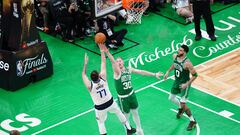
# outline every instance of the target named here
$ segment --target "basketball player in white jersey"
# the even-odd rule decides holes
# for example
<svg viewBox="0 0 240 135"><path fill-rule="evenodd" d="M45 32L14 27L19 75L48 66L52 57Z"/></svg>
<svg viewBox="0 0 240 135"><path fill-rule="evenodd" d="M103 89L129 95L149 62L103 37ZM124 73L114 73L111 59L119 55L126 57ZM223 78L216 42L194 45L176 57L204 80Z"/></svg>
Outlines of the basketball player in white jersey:
<svg viewBox="0 0 240 135"><path fill-rule="evenodd" d="M108 84L106 80L106 60L105 55L103 51L101 51L101 72L99 73L95 70L91 72L91 82L86 75L86 70L88 62L88 58L87 54L85 54L83 71L82 72L82 78L85 85L89 91L95 106L95 109L96 117L99 129L100 135L107 135L107 133L105 125L105 121L107 118L107 114L108 112L115 113L121 122L123 123L127 130L127 135L130 135L136 132L136 128L131 128L127 120L120 110L119 108L113 99L113 98L109 89Z"/></svg>

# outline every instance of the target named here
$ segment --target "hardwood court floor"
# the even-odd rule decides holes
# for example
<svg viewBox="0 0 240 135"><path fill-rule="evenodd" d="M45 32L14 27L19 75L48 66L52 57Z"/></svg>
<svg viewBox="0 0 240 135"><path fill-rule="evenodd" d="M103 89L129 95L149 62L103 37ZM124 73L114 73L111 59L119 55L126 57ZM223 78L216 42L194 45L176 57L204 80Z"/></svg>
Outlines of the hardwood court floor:
<svg viewBox="0 0 240 135"><path fill-rule="evenodd" d="M201 89L201 90L209 92L217 96L221 97L225 99L233 102L239 105L240 105L240 67L239 69L240 63L240 49L237 49L233 51L232 52L225 55L221 56L214 60L203 64L196 68L199 74L199 76L194 83L194 85Z"/></svg>

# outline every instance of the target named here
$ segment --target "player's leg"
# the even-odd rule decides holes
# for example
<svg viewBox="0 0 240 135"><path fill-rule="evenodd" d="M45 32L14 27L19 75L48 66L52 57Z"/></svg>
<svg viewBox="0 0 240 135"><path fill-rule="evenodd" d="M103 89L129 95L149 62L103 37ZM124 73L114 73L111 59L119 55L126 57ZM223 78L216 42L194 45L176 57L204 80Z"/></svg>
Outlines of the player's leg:
<svg viewBox="0 0 240 135"><path fill-rule="evenodd" d="M193 15L193 13L189 10L185 8L179 8L178 7L177 12L180 16L186 17L184 18L192 17Z"/></svg>
<svg viewBox="0 0 240 135"><path fill-rule="evenodd" d="M186 104L187 99L188 97L190 86L187 87L187 88L181 91L181 101L180 99L181 105L182 107L185 113L186 113L190 120L190 122L187 128L188 131L193 129L196 125L196 122L192 114L190 109Z"/></svg>
<svg viewBox="0 0 240 135"><path fill-rule="evenodd" d="M181 108L180 101L176 98L176 94L172 94L172 92L169 96L169 100L170 100L174 103L180 108Z"/></svg>
<svg viewBox="0 0 240 135"><path fill-rule="evenodd" d="M123 112L127 120L129 120L130 114L130 109L129 105L128 98L122 98L118 97L118 103L122 112Z"/></svg>
<svg viewBox="0 0 240 135"><path fill-rule="evenodd" d="M136 125L137 135L144 135L141 125L140 119L138 111L138 103L135 93L133 93L129 98L128 96L128 101L130 105L130 109L132 113L133 118L133 122L134 121Z"/></svg>
<svg viewBox="0 0 240 135"><path fill-rule="evenodd" d="M176 81L173 85L172 90L171 88L171 92L169 96L169 100L170 100L178 106L178 112L176 116L178 118L180 118L183 113L183 110L181 106L180 102L177 98L176 95L180 93L182 91L179 89L179 85L177 83L176 85Z"/></svg>
<svg viewBox="0 0 240 135"><path fill-rule="evenodd" d="M130 135L128 134L132 135L131 134L136 132L136 129L135 128L131 128L130 124L129 123L124 115L119 108L115 102L114 102L109 111L112 113L115 113L121 122L125 126L127 130L127 134Z"/></svg>
<svg viewBox="0 0 240 135"><path fill-rule="evenodd" d="M184 112L183 108L180 102L176 97L176 94L172 94L172 92L169 96L169 100L170 100L178 106L178 112L176 116L178 119L181 117Z"/></svg>
<svg viewBox="0 0 240 135"><path fill-rule="evenodd" d="M144 135L143 129L142 129L139 115L138 110L139 109L131 109L132 114L134 122L135 122L136 126L136 130L137 130L136 134L139 135Z"/></svg>
<svg viewBox="0 0 240 135"><path fill-rule="evenodd" d="M100 135L106 135L107 134L105 125L105 121L107 118L107 111L105 110L100 111L96 110L95 111L96 115L96 119L98 124Z"/></svg>

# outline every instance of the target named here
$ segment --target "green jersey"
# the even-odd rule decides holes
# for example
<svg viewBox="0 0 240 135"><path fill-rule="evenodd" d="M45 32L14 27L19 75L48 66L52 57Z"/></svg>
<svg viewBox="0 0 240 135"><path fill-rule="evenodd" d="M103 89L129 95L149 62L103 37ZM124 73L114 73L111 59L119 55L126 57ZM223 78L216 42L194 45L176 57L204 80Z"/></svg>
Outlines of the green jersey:
<svg viewBox="0 0 240 135"><path fill-rule="evenodd" d="M174 61L175 77L175 83L178 85L184 83L185 83L190 80L190 75L189 77L190 73L189 75L189 70L184 69L184 64L187 59L186 56L180 63L177 59L179 58L177 56Z"/></svg>
<svg viewBox="0 0 240 135"><path fill-rule="evenodd" d="M115 80L115 87L116 89L118 94L121 95L126 95L128 94L133 90L131 80L131 73L129 69L130 68L125 68L125 70L121 71L121 75L120 78L116 79Z"/></svg>

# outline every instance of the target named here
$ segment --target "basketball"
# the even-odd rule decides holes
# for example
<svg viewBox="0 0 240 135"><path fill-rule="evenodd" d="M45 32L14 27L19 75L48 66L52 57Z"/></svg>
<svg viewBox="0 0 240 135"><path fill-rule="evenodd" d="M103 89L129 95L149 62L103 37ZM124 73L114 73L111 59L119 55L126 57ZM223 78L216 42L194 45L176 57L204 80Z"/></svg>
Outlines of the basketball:
<svg viewBox="0 0 240 135"><path fill-rule="evenodd" d="M104 34L100 32L101 33L97 33L95 36L95 41L97 44L102 43L104 43L106 41L106 37L105 34Z"/></svg>

